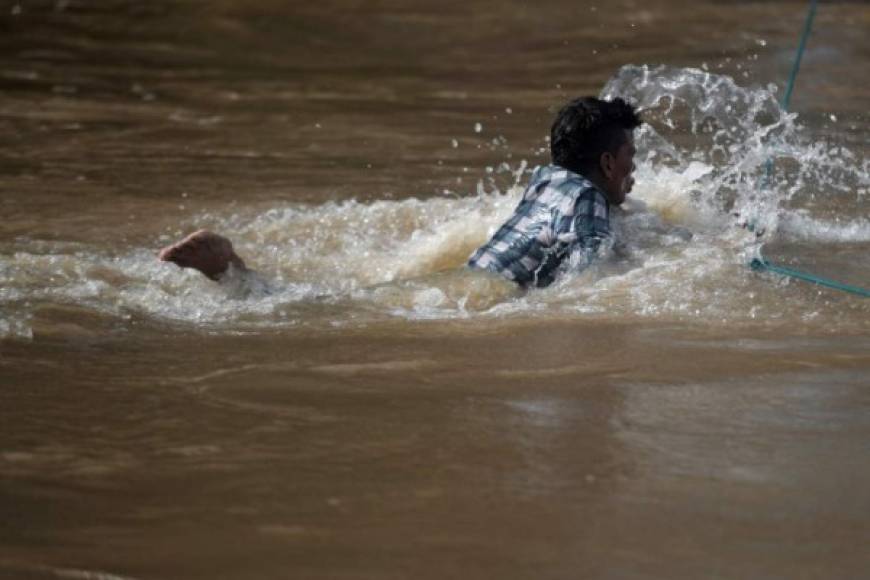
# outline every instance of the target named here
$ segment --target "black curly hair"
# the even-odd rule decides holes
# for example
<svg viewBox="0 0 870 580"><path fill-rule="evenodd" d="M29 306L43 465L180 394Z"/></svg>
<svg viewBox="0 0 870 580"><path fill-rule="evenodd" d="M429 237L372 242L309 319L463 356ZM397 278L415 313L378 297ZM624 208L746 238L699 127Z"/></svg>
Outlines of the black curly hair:
<svg viewBox="0 0 870 580"><path fill-rule="evenodd" d="M636 108L621 98L616 98L610 101L600 99L593 97L581 97L571 101L562 108L557 115L551 128L550 152L553 163L572 171L585 174L596 169L602 153L606 151L614 154L625 141L625 130L633 130L643 123Z"/></svg>

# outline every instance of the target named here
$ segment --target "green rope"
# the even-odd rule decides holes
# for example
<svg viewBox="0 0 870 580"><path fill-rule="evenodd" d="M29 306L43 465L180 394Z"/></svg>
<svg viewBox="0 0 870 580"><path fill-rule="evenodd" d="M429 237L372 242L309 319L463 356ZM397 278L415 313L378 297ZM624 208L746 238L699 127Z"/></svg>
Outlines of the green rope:
<svg viewBox="0 0 870 580"><path fill-rule="evenodd" d="M801 280L865 297L870 297L870 290L845 284L809 273L770 263L762 256L759 249L759 257L752 260L749 266L755 271L761 272L766 271ZM815 16L818 0L811 0L809 9L784 96L781 103L783 111L788 109L802 58ZM773 161L768 160L766 170L766 178L765 182L769 181L772 171ZM750 224L750 230L754 229Z"/></svg>
<svg viewBox="0 0 870 580"><path fill-rule="evenodd" d="M811 2L800 39L798 47L790 74L785 93L781 102L781 106L784 111L788 110L800 67L802 57L806 47L807 40L811 31L817 7L817 0L811 0ZM767 187L772 177L773 169L773 159L771 158L766 163L766 169L763 183L763 187Z"/></svg>
<svg viewBox="0 0 870 580"><path fill-rule="evenodd" d="M812 0L808 12L803 31L800 40L785 93L782 102L782 109L788 110L792 94L799 70L801 61L812 26L817 7L817 0Z"/></svg>
<svg viewBox="0 0 870 580"><path fill-rule="evenodd" d="M819 285L866 297L870 297L870 290L845 284L808 273L769 263L763 257L753 259L750 264L751 268L756 271L767 271L793 278L802 280Z"/></svg>

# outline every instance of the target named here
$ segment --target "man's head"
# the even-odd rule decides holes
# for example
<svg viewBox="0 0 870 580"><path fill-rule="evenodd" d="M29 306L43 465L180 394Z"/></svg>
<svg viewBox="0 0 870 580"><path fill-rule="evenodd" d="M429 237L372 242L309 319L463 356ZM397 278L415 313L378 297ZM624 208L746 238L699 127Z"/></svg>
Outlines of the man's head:
<svg viewBox="0 0 870 580"><path fill-rule="evenodd" d="M634 169L633 157L635 152L633 130L643 123L634 107L620 98L609 101L602 100L592 97L581 97L570 102L560 110L551 128L551 155L553 163L583 175L603 189L611 203L618 205L624 201L634 182L631 174Z"/></svg>

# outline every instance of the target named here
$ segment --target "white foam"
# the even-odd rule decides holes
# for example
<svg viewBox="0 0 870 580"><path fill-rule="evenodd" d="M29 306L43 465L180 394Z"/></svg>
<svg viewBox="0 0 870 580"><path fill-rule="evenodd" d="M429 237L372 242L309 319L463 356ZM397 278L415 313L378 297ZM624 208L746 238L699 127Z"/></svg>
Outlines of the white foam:
<svg viewBox="0 0 870 580"><path fill-rule="evenodd" d="M799 240L846 243L870 242L870 222L867 218L847 219L836 218L827 220L813 217L804 211L795 211L784 214L780 219L779 231L792 240Z"/></svg>
<svg viewBox="0 0 870 580"><path fill-rule="evenodd" d="M767 88L742 89L727 77L694 69L624 67L604 89L605 96L623 95L644 107L650 124L638 133L637 187L622 210L613 210L613 226L619 240L596 265L579 274L568 272L550 288L524 293L500 277L465 271L461 266L510 214L521 196L521 186L504 192L479 190L462 197L278 205L264 212L239 207L234 214L202 214L185 227L208 227L232 237L238 251L261 276L218 286L200 275L156 260L157 241L152 248L117 252L69 243L22 240L0 250L0 337L30 337L33 317L40 303L73 304L124 320L134 315L230 330L245 327L362 323L397 316L411 319L566 315L703 319L715 321L787 320L801 310L800 319L866 324L868 307L853 302L839 314L807 293L801 309L782 303L777 286L747 270L746 263L758 247L755 234L735 226L734 212L756 228L794 239L833 243L870 241L870 224L865 217L823 218L796 208L820 192L837 197L838 207L859 209L868 184L867 164L851 151L815 140L796 124L795 116L783 113ZM520 180L526 178L525 164L507 168ZM767 159L776 159L768 176Z"/></svg>

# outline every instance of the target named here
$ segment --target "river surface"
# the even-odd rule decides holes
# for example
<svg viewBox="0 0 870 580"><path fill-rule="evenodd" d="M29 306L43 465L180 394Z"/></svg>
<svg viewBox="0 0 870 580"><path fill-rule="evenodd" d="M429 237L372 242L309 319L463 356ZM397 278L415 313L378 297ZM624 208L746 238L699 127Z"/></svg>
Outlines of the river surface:
<svg viewBox="0 0 870 580"><path fill-rule="evenodd" d="M664 0L599 2L279 0L0 0L0 578L157 579L699 579L850 579L866 577L870 558L870 299L748 268L753 257L858 287L870 288L870 115L870 5L853 1L820 4L788 113L781 103L808 3ZM586 94L625 97L642 106L648 124L638 131L636 189L612 218L617 240L594 266L529 293L461 266L510 213L533 167L548 162L547 134L554 113L569 98ZM155 259L159 248L202 226L228 235L257 277L217 283Z"/></svg>

